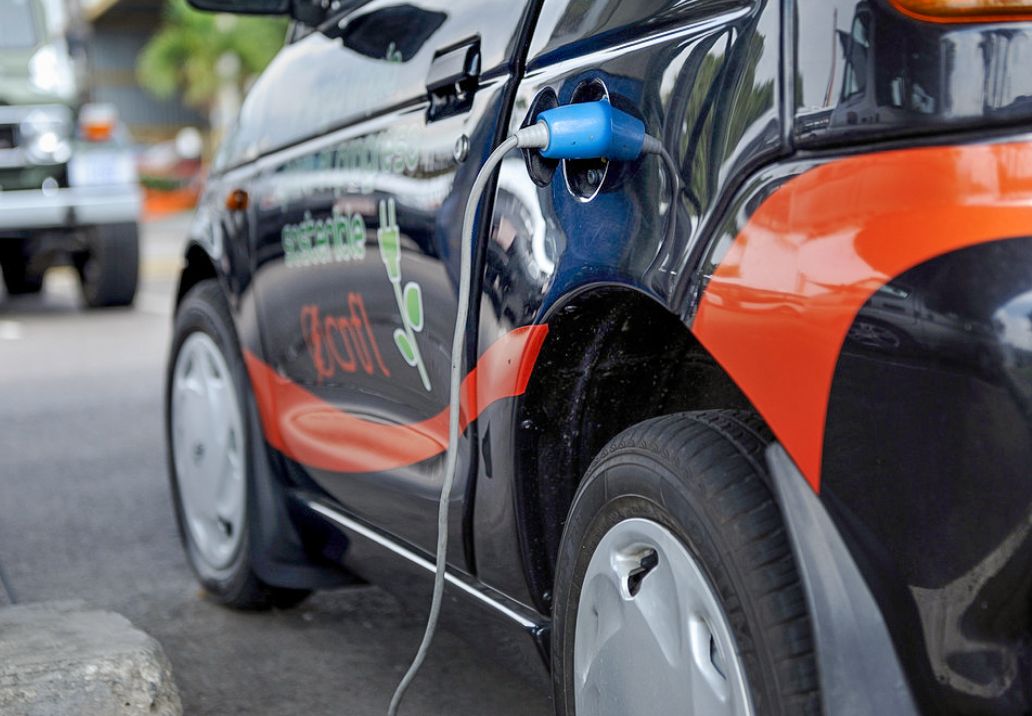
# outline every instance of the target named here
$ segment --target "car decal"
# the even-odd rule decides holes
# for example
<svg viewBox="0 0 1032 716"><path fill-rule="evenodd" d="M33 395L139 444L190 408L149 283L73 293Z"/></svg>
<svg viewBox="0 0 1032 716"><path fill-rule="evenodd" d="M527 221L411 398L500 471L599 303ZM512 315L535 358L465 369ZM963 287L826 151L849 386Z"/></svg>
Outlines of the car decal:
<svg viewBox="0 0 1032 716"><path fill-rule="evenodd" d="M422 331L424 323L424 316L421 285L411 280L402 288L400 231L397 223L395 200L391 198L385 201L380 199L378 207L380 225L377 231L379 251L387 272L388 279L391 284L403 326L394 330L393 337L396 345L406 363L411 367L417 368L424 388L428 393L431 389L429 376L423 360L415 334Z"/></svg>
<svg viewBox="0 0 1032 716"><path fill-rule="evenodd" d="M295 268L321 265L333 262L361 261L365 257L366 249L365 242L366 226L361 213L341 213L338 207L334 206L329 217L314 220L310 211L304 211L303 221L297 224L284 224L280 234L285 266Z"/></svg>
<svg viewBox="0 0 1032 716"><path fill-rule="evenodd" d="M894 150L838 159L811 169L783 183L757 208L719 262L702 296L691 330L748 396L815 490L819 490L825 418L834 371L844 339L859 310L875 291L903 272L934 257L964 247L1032 232L1032 143L1001 143Z"/></svg>
<svg viewBox="0 0 1032 716"><path fill-rule="evenodd" d="M267 441L286 456L309 467L341 473L367 473L388 471L430 459L444 453L448 440L448 407L425 421L409 424L388 424L355 416L323 400L280 374L251 351L245 350L244 357ZM548 330L547 324L525 326L507 333L486 349L476 365L462 382L460 425L463 429L495 401L524 394Z"/></svg>
<svg viewBox="0 0 1032 716"><path fill-rule="evenodd" d="M305 304L300 311L300 322L304 339L318 383L334 378L339 371L345 374L356 374L360 369L367 375L378 374L388 378L392 375L384 361L367 315L363 296L360 292L349 291L347 295L348 314L323 313L318 304Z"/></svg>

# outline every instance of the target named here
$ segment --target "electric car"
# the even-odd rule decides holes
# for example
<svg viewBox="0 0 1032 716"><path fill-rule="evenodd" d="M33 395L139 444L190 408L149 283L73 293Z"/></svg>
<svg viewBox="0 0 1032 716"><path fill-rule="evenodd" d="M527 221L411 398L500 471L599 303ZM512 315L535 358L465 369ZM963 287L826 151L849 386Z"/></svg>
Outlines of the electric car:
<svg viewBox="0 0 1032 716"><path fill-rule="evenodd" d="M84 301L88 307L119 306L131 304L137 287L139 258L138 225L141 203L134 160L127 132L112 104L88 103L86 40L88 30L77 3L64 0L0 0L0 268L8 295L35 294L42 290L45 271L53 265L71 264L79 274Z"/></svg>
<svg viewBox="0 0 1032 716"><path fill-rule="evenodd" d="M291 605L313 590L368 579L424 610L431 591L446 458L456 456L455 488L447 501L444 620L551 689L558 714L1014 714L1032 710L1032 133L1032 4L1023 0L591 0L370 0L192 0L208 10L291 15L287 44L253 86L219 151L191 229L179 286L167 380L168 455L175 507L188 560L212 598L237 609ZM672 173L656 155L553 157L538 149L513 150L481 176L486 159L505 139L556 107L605 102L639 121L673 159ZM464 331L457 452L448 453L452 346L463 270L473 270ZM471 262L461 261L463 216L477 177L490 181L469 244Z"/></svg>

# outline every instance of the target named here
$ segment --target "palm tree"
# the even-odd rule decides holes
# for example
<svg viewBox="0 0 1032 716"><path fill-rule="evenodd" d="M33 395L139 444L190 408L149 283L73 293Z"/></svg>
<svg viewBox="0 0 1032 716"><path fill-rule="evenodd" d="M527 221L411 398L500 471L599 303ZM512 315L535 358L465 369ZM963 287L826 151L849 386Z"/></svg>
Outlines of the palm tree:
<svg viewBox="0 0 1032 716"><path fill-rule="evenodd" d="M219 14L198 11L188 6L186 0L167 0L162 25L142 50L137 62L137 77L142 86L159 98L166 99L181 93L184 102L208 113L215 134L220 134L234 118L239 105L239 98L249 82L266 66L283 44L287 24L285 19Z"/></svg>

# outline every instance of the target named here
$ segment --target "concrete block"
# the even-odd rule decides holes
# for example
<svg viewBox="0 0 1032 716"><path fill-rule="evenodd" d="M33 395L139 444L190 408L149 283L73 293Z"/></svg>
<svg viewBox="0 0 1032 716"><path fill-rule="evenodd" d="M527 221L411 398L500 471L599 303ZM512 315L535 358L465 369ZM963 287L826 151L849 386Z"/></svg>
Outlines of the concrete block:
<svg viewBox="0 0 1032 716"><path fill-rule="evenodd" d="M0 607L0 713L10 716L178 716L182 713L181 702L172 676L171 667L159 643L132 625L124 616L111 612L88 609L78 602L48 602Z"/></svg>

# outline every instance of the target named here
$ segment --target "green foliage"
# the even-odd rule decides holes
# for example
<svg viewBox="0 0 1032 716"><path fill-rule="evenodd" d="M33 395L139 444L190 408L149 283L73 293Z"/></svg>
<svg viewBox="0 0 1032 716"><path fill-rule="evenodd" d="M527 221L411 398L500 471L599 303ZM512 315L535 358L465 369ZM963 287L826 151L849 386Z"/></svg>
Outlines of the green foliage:
<svg viewBox="0 0 1032 716"><path fill-rule="evenodd" d="M183 188L188 182L188 180L145 175L139 176L139 182L144 188L160 191L171 191Z"/></svg>
<svg viewBox="0 0 1032 716"><path fill-rule="evenodd" d="M738 45L733 51L742 58L732 65L721 40L703 59L688 98L681 138L680 155L692 157L687 191L702 206L708 205L718 187L719 178L714 169L721 167L752 126L776 100L774 80L759 80L756 76L765 41L762 35L747 32L744 36L745 47ZM729 85L727 73L736 70L735 65L741 65L737 75L731 75L734 85ZM726 112L731 107L735 108L733 112Z"/></svg>
<svg viewBox="0 0 1032 716"><path fill-rule="evenodd" d="M137 77L142 86L159 98L169 98L181 91L186 103L201 109L209 109L216 95L220 80L215 70L218 60L228 53L236 56L240 63L239 79L241 87L267 65L282 45L287 25L286 19L216 14L196 10L188 6L186 0L167 0L161 27L142 50L137 62Z"/></svg>

